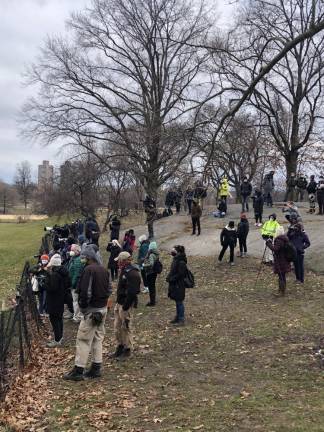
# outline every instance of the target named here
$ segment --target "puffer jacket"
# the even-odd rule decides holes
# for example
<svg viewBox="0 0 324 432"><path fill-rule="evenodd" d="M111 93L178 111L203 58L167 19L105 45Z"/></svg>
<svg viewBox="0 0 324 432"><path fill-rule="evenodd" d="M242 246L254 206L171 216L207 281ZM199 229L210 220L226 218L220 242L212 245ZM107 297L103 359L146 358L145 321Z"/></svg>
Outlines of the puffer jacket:
<svg viewBox="0 0 324 432"><path fill-rule="evenodd" d="M273 238L275 235L277 230L280 226L280 225L277 220L270 220L270 219L264 223L260 231L263 238Z"/></svg>
<svg viewBox="0 0 324 432"><path fill-rule="evenodd" d="M225 180L222 180L219 189L219 196L226 196L226 198L229 194L229 185L227 179L223 179Z"/></svg>
<svg viewBox="0 0 324 432"><path fill-rule="evenodd" d="M159 258L159 254L157 246L155 242L151 242L149 246L149 249L144 261L143 266L145 271L147 275L155 273L153 269L154 265L154 264Z"/></svg>
<svg viewBox="0 0 324 432"><path fill-rule="evenodd" d="M220 236L220 240L221 246L226 246L228 245L233 246L235 247L237 243L237 230L236 232L235 228L229 228L227 225L222 231Z"/></svg>
<svg viewBox="0 0 324 432"><path fill-rule="evenodd" d="M65 267L61 266L59 267L53 267L49 274L49 282L46 287L47 297L46 295L47 313L55 315L62 315L64 311L64 304L66 295L71 283L68 271Z"/></svg>
<svg viewBox="0 0 324 432"><path fill-rule="evenodd" d="M78 281L80 277L80 275L83 269L83 265L82 265L80 256L74 256L70 261L68 267L69 274L71 281L71 287L72 289L76 289Z"/></svg>
<svg viewBox="0 0 324 432"><path fill-rule="evenodd" d="M179 254L174 257L172 262L170 271L166 279L169 284L168 292L168 296L171 300L182 302L185 298L185 291L186 291L184 282L187 272L187 259L185 254Z"/></svg>

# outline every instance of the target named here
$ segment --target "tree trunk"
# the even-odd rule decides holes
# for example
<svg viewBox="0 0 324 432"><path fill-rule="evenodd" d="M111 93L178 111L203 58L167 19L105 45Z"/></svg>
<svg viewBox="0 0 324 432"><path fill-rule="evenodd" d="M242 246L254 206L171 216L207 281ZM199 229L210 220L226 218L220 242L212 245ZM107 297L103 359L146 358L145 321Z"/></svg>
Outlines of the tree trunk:
<svg viewBox="0 0 324 432"><path fill-rule="evenodd" d="M286 181L288 181L292 173L296 174L297 170L298 151L293 149L285 156L286 174ZM285 200L287 200L288 194L288 187L287 185L286 190Z"/></svg>

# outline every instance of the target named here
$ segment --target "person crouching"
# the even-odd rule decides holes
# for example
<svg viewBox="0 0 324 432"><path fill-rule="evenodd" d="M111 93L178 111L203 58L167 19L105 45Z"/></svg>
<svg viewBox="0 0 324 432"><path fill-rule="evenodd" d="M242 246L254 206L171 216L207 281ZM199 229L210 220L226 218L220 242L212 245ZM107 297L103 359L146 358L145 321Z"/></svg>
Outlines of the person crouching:
<svg viewBox="0 0 324 432"><path fill-rule="evenodd" d="M76 344L75 366L71 371L63 376L65 380L79 381L85 378L96 378L101 376L102 357L102 345L105 333L105 321L107 313L107 302L111 292L111 286L108 271L101 265L97 261L96 253L93 248L87 247L82 251L81 260L85 266L83 273L81 275L77 290L79 294L79 305L82 316L77 335ZM90 369L84 372L85 367L88 362L89 354L91 354L92 363Z"/></svg>

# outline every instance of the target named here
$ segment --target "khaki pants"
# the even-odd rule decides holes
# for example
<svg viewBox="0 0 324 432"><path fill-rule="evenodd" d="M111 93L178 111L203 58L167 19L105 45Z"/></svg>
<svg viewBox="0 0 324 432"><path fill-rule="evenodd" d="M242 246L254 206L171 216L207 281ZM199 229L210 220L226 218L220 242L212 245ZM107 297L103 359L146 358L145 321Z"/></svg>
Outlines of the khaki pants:
<svg viewBox="0 0 324 432"><path fill-rule="evenodd" d="M89 354L91 353L92 361L94 363L102 363L102 343L104 338L105 332L105 326L106 312L103 317L102 323L98 326L93 325L91 317L90 319L91 314L86 314L88 315L82 317L79 327L77 335L76 344L76 348L75 365L79 367L85 367L88 361Z"/></svg>
<svg viewBox="0 0 324 432"><path fill-rule="evenodd" d="M118 345L122 345L126 348L133 349L133 342L131 325L132 315L133 308L132 307L125 311L123 309L122 305L116 304L114 310L114 328L116 341Z"/></svg>

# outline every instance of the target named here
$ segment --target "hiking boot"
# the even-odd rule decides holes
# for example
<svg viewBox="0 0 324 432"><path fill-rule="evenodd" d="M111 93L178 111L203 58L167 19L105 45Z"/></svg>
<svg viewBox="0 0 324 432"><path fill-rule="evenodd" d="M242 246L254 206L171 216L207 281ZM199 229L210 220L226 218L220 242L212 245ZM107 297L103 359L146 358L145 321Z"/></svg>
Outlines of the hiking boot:
<svg viewBox="0 0 324 432"><path fill-rule="evenodd" d="M122 354L118 357L117 358L118 361L124 361L131 356L131 352L130 348L124 348Z"/></svg>
<svg viewBox="0 0 324 432"><path fill-rule="evenodd" d="M101 363L92 363L90 369L88 370L84 373L84 377L94 379L92 378L97 378L101 377L102 373L101 372Z"/></svg>
<svg viewBox="0 0 324 432"><path fill-rule="evenodd" d="M118 345L116 349L115 353L109 355L109 358L117 358L121 356L124 350L124 346L122 345Z"/></svg>
<svg viewBox="0 0 324 432"><path fill-rule="evenodd" d="M84 376L83 374L84 368L76 366L74 366L74 367L70 372L66 373L63 377L64 380L79 381L80 381L84 380Z"/></svg>

